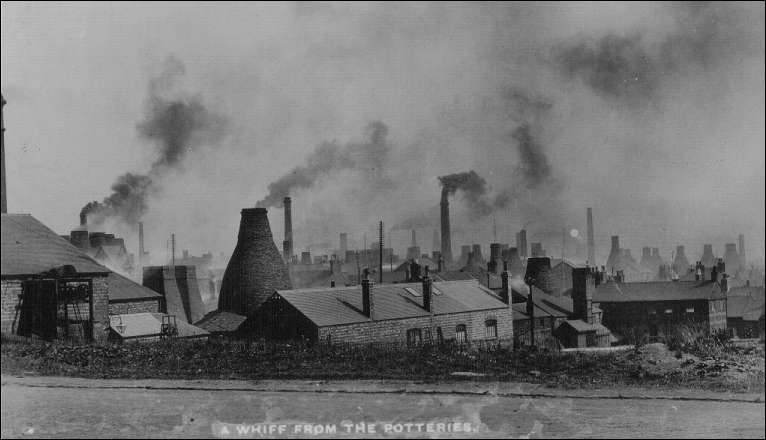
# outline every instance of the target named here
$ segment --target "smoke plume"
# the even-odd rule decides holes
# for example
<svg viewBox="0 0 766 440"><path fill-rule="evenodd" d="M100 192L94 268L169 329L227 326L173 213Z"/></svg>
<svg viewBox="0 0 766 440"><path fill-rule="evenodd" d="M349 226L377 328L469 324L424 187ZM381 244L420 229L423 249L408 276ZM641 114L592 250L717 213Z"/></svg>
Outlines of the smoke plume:
<svg viewBox="0 0 766 440"><path fill-rule="evenodd" d="M319 179L340 171L352 169L362 171L365 175L368 183L375 183L376 187L388 186L392 183L385 171L385 167L391 147L387 140L388 128L383 122L376 121L369 124L366 128L366 141L359 143L352 142L342 146L335 143L325 142L320 144L308 157L305 164L294 168L286 174L268 185L268 195L258 202L256 206L266 208L280 206L283 198L299 190L311 189Z"/></svg>
<svg viewBox="0 0 766 440"><path fill-rule="evenodd" d="M118 177L111 187L112 193L100 202L94 201L87 204L82 208L81 213L87 215L89 222L99 224L110 218L128 224L138 222L147 211L149 198L161 190L162 179L169 170L180 168L185 157L191 152L203 146L217 144L223 139L226 122L224 117L207 109L198 96L169 97L177 82L185 72L183 64L177 59L171 57L166 60L162 73L150 81L144 119L136 125L139 138L155 146L156 156L147 174L127 173Z"/></svg>

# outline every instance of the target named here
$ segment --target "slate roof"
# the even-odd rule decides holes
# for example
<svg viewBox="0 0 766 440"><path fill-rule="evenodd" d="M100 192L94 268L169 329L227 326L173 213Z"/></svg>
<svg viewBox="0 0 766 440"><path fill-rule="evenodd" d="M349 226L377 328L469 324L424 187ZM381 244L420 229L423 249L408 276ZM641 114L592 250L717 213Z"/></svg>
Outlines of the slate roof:
<svg viewBox="0 0 766 440"><path fill-rule="evenodd" d="M111 271L98 263L58 235L29 214L1 214L0 234L1 238L0 271L3 277L8 277L38 274L60 266L72 265L78 273L99 274L107 274Z"/></svg>
<svg viewBox="0 0 766 440"><path fill-rule="evenodd" d="M361 286L318 289L279 290L274 294L284 299L319 327L365 322L370 320L362 314L362 299ZM434 315L440 315L482 310L503 309L508 307L492 292L475 281L433 282L434 293L432 300ZM374 284L372 290L373 296L374 318L377 321L430 316L422 307L422 283ZM407 292L408 288L416 292L418 297Z"/></svg>
<svg viewBox="0 0 766 440"><path fill-rule="evenodd" d="M727 318L740 318L749 321L757 321L764 312L764 302L763 298L747 296L727 296Z"/></svg>
<svg viewBox="0 0 766 440"><path fill-rule="evenodd" d="M127 301L141 299L160 299L162 295L123 276L112 271L107 277L109 297L109 301Z"/></svg>
<svg viewBox="0 0 766 440"><path fill-rule="evenodd" d="M708 281L653 281L649 282L640 282L620 283L610 282L597 285L593 298L593 302L630 302L663 301L695 300L704 299L722 299L724 296L718 284Z"/></svg>
<svg viewBox="0 0 766 440"><path fill-rule="evenodd" d="M159 313L137 313L133 314L110 315L110 326L113 332L123 338L134 338L155 337L160 335L163 314ZM208 332L200 328L190 324L180 319L176 319L176 325L178 332L176 337L183 338L188 338L208 336Z"/></svg>
<svg viewBox="0 0 766 440"><path fill-rule="evenodd" d="M247 317L227 311L213 311L204 316L201 320L197 321L194 325L203 329L211 333L228 333L237 331L240 327L247 319Z"/></svg>

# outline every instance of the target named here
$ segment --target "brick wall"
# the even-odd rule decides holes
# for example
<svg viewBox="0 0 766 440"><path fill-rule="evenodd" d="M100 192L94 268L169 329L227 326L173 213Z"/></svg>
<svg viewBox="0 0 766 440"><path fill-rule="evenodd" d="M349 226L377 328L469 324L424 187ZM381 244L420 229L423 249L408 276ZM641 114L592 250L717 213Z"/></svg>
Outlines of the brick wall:
<svg viewBox="0 0 766 440"><path fill-rule="evenodd" d="M19 298L22 291L21 281L15 280L2 280L1 286L2 290L1 318L0 329L4 334L15 334L18 317L16 313L20 300Z"/></svg>
<svg viewBox="0 0 766 440"><path fill-rule="evenodd" d="M160 313L160 298L151 298L149 299L140 299L132 301L118 302L109 302L109 315L123 314L144 313Z"/></svg>
<svg viewBox="0 0 766 440"><path fill-rule="evenodd" d="M433 342L437 342L437 328L441 328L444 340L456 339L456 327L460 324L466 325L467 337L469 341L486 340L486 321L492 319L497 321L497 339L508 341L513 339L513 324L511 308L459 313L445 315L433 315L429 317L420 317L394 320L374 321L337 326L320 327L318 331L319 341L324 342L330 341L336 343L370 343L374 342L407 344L407 331L416 328L421 329L422 340L426 343L426 329L430 330Z"/></svg>
<svg viewBox="0 0 766 440"><path fill-rule="evenodd" d="M627 328L638 329L645 329L651 334L656 331L661 334L666 326L694 323L703 325L710 333L726 329L726 307L725 300L688 300L686 301L620 302L600 303L599 307L603 310L603 324L609 329L619 333ZM686 312L693 308L694 312Z"/></svg>

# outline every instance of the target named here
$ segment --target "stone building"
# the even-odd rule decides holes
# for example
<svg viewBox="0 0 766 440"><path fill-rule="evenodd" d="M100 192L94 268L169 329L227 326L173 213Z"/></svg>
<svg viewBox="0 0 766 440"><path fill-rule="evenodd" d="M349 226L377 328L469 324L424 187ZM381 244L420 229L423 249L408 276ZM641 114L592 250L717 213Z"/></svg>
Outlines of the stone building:
<svg viewBox="0 0 766 440"><path fill-rule="evenodd" d="M512 312L507 302L475 281L434 282L426 275L420 283L385 284L376 286L368 279L363 280L361 286L319 289L277 290L261 309L257 319L265 336L274 339L299 339L323 343L389 343L414 345L451 340L461 343L481 342L510 344L513 338L513 323Z"/></svg>

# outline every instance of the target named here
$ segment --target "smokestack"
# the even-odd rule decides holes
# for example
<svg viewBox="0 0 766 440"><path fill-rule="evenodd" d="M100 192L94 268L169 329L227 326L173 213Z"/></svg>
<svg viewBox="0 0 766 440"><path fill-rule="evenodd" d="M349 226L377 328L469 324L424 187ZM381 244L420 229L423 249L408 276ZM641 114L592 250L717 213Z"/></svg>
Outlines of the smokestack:
<svg viewBox="0 0 766 440"><path fill-rule="evenodd" d="M273 240L266 209L262 208L246 208L241 211L241 220L237 244L224 274L220 290L218 310L229 311L250 317L254 315L257 308L277 290L292 289L287 268Z"/></svg>
<svg viewBox="0 0 766 440"><path fill-rule="evenodd" d="M621 252L619 240L619 236L611 236L611 244L610 253L607 262L607 270L610 271L621 268Z"/></svg>
<svg viewBox="0 0 766 440"><path fill-rule="evenodd" d="M347 233L340 233L339 242L340 240L339 246L340 250L339 251L339 257L344 259L348 258L347 257L348 248Z"/></svg>
<svg viewBox="0 0 766 440"><path fill-rule="evenodd" d="M596 265L595 253L594 232L593 225L592 208L588 206L587 211L587 240L588 262L592 265Z"/></svg>
<svg viewBox="0 0 766 440"><path fill-rule="evenodd" d="M449 265L453 262L451 248L451 237L449 213L448 190L444 187L442 190L440 206L441 228L441 255L447 265Z"/></svg>
<svg viewBox="0 0 766 440"><path fill-rule="evenodd" d="M523 229L517 234L516 239L517 247L519 254L520 258L528 258L527 240L527 236L526 231L527 230Z"/></svg>
<svg viewBox="0 0 766 440"><path fill-rule="evenodd" d="M506 304L510 304L510 294L509 281L508 262L503 260L503 270L501 275L502 285L501 291L500 293L502 301Z"/></svg>
<svg viewBox="0 0 766 440"><path fill-rule="evenodd" d="M573 284L572 293L573 318L582 320L588 323L594 323L592 308L592 303L593 293L595 289L595 280L589 268L575 268L572 272L572 280Z"/></svg>
<svg viewBox="0 0 766 440"><path fill-rule="evenodd" d="M481 266L485 266L486 264L485 259L484 261L483 255L480 244L473 244L472 246L472 250L474 258L474 263L477 265Z"/></svg>
<svg viewBox="0 0 766 440"><path fill-rule="evenodd" d="M700 260L703 265L709 267L715 265L717 261L716 257L713 253L713 249L712 244L703 244L703 252L702 256Z"/></svg>
<svg viewBox="0 0 766 440"><path fill-rule="evenodd" d="M139 222L138 227L139 225L139 252L138 259L139 267L143 267L143 261L145 253L144 242L144 237L143 222Z"/></svg>
<svg viewBox="0 0 766 440"><path fill-rule="evenodd" d="M290 262L293 252L293 237L292 222L291 201L291 197L285 197L283 201L284 213L284 230L283 253L283 258L285 262Z"/></svg>
<svg viewBox="0 0 766 440"><path fill-rule="evenodd" d="M743 269L747 267L746 260L745 247L745 243L744 234L739 234L738 239L738 246L739 250L740 264Z"/></svg>
<svg viewBox="0 0 766 440"><path fill-rule="evenodd" d="M723 258L726 266L731 274L736 274L741 267L739 256L736 245L735 243L726 243L725 246L725 252Z"/></svg>
<svg viewBox="0 0 766 440"><path fill-rule="evenodd" d="M495 273L499 273L502 266L501 264L502 260L501 251L501 243L490 243L490 260L488 263L488 271Z"/></svg>
<svg viewBox="0 0 766 440"><path fill-rule="evenodd" d="M380 221L379 226L379 244L378 249L379 253L379 257L378 261L379 265L379 283L383 284L383 256L384 242L383 221ZM414 234L413 237L414 239Z"/></svg>
<svg viewBox="0 0 766 440"><path fill-rule="evenodd" d="M7 213L6 179L5 155L4 150L4 134L5 130L4 123L4 105L6 104L6 100L0 94L0 99L1 103L0 108L0 125L1 129L0 138L0 172L2 173L1 178L2 181L1 186L1 194L0 213Z"/></svg>
<svg viewBox="0 0 766 440"><path fill-rule="evenodd" d="M441 256L440 245L440 239L438 231L434 228L433 232L432 251L438 251Z"/></svg>
<svg viewBox="0 0 766 440"><path fill-rule="evenodd" d="M414 230L415 229L411 230L411 245L412 247L416 247L417 245L416 235L416 231Z"/></svg>
<svg viewBox="0 0 766 440"><path fill-rule="evenodd" d="M685 254L685 246L679 245L676 249L676 253L673 262L673 268L675 272L679 275L683 275L689 268L690 264Z"/></svg>

